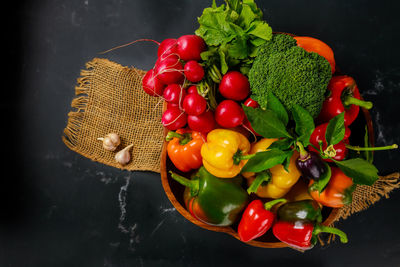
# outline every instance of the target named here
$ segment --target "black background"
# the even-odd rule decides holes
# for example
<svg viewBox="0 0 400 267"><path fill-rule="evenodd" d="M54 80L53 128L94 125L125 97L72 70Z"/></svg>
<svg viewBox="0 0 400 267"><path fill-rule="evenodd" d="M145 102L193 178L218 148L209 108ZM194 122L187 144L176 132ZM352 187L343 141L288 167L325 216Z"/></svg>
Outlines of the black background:
<svg viewBox="0 0 400 267"><path fill-rule="evenodd" d="M156 58L156 46L151 43L138 43L101 56L97 53L140 38L150 38L160 41L166 38L176 38L184 34L192 34L198 26L196 19L212 1L177 0L161 1L96 0L21 1L3 10L3 62L4 67L1 105L2 123L1 139L3 172L1 176L0 266L226 266L261 265L282 266L400 266L400 190L395 191L372 207L336 225L349 234L350 242L345 245L336 242L324 248L317 247L303 254L290 249L265 249L248 246L224 234L207 231L188 222L172 207L162 188L159 174L147 172L133 172L121 171L89 160L69 150L61 141L77 79L85 63L95 57L106 57L121 64L146 69L151 68ZM399 99L400 99L399 33L400 20L398 14L400 5L393 1L342 0L338 1L266 1L258 0L258 4L274 31L281 31L317 37L328 43L334 50L337 64L343 72L355 78L364 97L375 104L371 113L375 126L376 146L400 143ZM399 170L400 150L376 152L375 164L383 175Z"/></svg>

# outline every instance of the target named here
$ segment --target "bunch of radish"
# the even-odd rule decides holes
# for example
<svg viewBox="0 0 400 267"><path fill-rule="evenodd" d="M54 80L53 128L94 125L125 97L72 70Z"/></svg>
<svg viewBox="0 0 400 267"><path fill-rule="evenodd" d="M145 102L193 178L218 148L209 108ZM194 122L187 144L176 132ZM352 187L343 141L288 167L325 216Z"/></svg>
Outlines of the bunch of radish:
<svg viewBox="0 0 400 267"><path fill-rule="evenodd" d="M200 61L201 60L200 53L206 50L206 45L202 38L195 35L184 35L177 39L166 39L160 43L157 54L158 58L153 69L149 70L143 78L143 88L146 93L152 96L161 97L167 102L167 108L164 112L162 118L162 124L170 130L175 130L184 127L188 124L191 129L197 131L208 132L215 128L215 122L213 112L207 108L207 101L202 95L198 94L196 83L200 82L204 77L205 73Z"/></svg>
<svg viewBox="0 0 400 267"><path fill-rule="evenodd" d="M248 106L257 107L257 103L249 98L245 101L250 92L250 86L247 77L238 71L229 71L220 78L218 87L221 100L214 110L211 109L205 97L199 93L196 85L204 79L205 75L205 71L201 62L201 52L206 51L206 45L204 41L201 37L194 35L184 35L177 39L166 39L160 43L157 53L158 58L153 68L146 73L142 81L144 91L151 96L162 97L167 103L167 109L163 112L162 121L163 126L170 130L176 130L187 126L195 131L199 131L206 133L217 127L230 128L234 128L238 126L244 126L245 128L254 132L247 120L241 106L241 102Z"/></svg>

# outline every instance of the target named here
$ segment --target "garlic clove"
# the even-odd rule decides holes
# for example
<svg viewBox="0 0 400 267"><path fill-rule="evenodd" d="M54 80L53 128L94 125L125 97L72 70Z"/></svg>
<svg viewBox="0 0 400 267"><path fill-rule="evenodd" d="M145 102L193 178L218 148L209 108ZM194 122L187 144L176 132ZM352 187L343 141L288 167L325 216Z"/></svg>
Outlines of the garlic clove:
<svg viewBox="0 0 400 267"><path fill-rule="evenodd" d="M133 146L133 144L131 144L123 149L117 153L116 152L115 158L116 162L117 162L122 165L126 165L130 160L131 159L130 150Z"/></svg>
<svg viewBox="0 0 400 267"><path fill-rule="evenodd" d="M103 148L109 151L115 151L116 149L120 144L121 143L119 135L115 133L109 133L103 138L97 138L97 140L99 140L103 142Z"/></svg>

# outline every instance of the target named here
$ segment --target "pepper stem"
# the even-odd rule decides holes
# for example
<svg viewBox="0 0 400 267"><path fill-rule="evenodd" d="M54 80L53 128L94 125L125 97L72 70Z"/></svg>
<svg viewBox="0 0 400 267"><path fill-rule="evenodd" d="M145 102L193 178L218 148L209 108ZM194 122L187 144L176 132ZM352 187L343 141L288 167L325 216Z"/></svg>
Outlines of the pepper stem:
<svg viewBox="0 0 400 267"><path fill-rule="evenodd" d="M256 177L254 181L252 183L247 190L248 194L255 193L257 192L259 186L264 182L269 182L271 178L271 175L269 171L268 170L266 171L260 172Z"/></svg>
<svg viewBox="0 0 400 267"><path fill-rule="evenodd" d="M371 109L373 107L373 103L369 101L364 101L354 97L350 96L346 96L343 100L343 105L345 106L356 105L362 107L366 109Z"/></svg>
<svg viewBox="0 0 400 267"><path fill-rule="evenodd" d="M166 139L166 141L169 141L173 139L174 138L178 138L179 140L180 145L184 145L191 141L191 137L190 134L180 134L173 131L169 131L167 134Z"/></svg>
<svg viewBox="0 0 400 267"><path fill-rule="evenodd" d="M388 146L376 147L364 147L354 146L347 144L346 143L345 147L351 150L360 151L375 151L384 150L397 149L398 147L398 145L397 144L393 144Z"/></svg>
<svg viewBox="0 0 400 267"><path fill-rule="evenodd" d="M168 172L171 174L171 178L183 185L183 186L188 187L191 189L192 195L197 195L197 193L199 189L199 181L200 180L196 179L191 180L187 178L177 174L171 171Z"/></svg>
<svg viewBox="0 0 400 267"><path fill-rule="evenodd" d="M285 203L288 201L284 198L279 198L281 199L276 199L265 203L264 206L264 207L266 210L270 210L273 206L279 203Z"/></svg>
<svg viewBox="0 0 400 267"><path fill-rule="evenodd" d="M169 141L173 139L174 138L179 138L179 139L183 138L183 135L180 134L173 131L169 131L167 134L166 139L166 141Z"/></svg>
<svg viewBox="0 0 400 267"><path fill-rule="evenodd" d="M235 165L239 165L242 160L247 160L252 158L257 154L253 154L243 155L241 150L239 148L236 153L233 156L233 162Z"/></svg>
<svg viewBox="0 0 400 267"><path fill-rule="evenodd" d="M309 155L309 154L305 148L304 148L303 144L299 141L297 141L296 144L299 149L300 157L301 160L305 160Z"/></svg>
<svg viewBox="0 0 400 267"><path fill-rule="evenodd" d="M319 224L314 227L313 235L317 235L320 233L329 233L337 235L340 237L340 241L343 243L347 243L348 241L347 235L342 231L336 228L326 226Z"/></svg>

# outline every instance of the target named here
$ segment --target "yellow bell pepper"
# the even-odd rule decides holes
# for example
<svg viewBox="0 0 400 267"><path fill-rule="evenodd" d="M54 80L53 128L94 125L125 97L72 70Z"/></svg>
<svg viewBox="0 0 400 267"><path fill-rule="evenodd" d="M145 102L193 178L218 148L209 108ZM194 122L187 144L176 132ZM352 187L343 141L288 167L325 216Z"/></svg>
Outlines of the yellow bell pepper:
<svg viewBox="0 0 400 267"><path fill-rule="evenodd" d="M207 142L202 145L201 149L201 153L203 161L203 165L212 175L222 178L232 178L239 174L242 168L247 161L246 156L250 149L250 144L247 138L238 132L226 129L215 129L208 133L207 138Z"/></svg>
<svg viewBox="0 0 400 267"><path fill-rule="evenodd" d="M287 172L281 164L275 166L269 169L269 175L263 172L256 175L262 175L265 177L265 181L260 184L257 189L258 190L254 193L258 196L264 198L279 198L283 197L298 180L300 178L301 174L297 167L295 163L299 155L299 154L296 150L292 156L288 168L289 172ZM248 186L250 186L256 178L256 176L248 178Z"/></svg>

